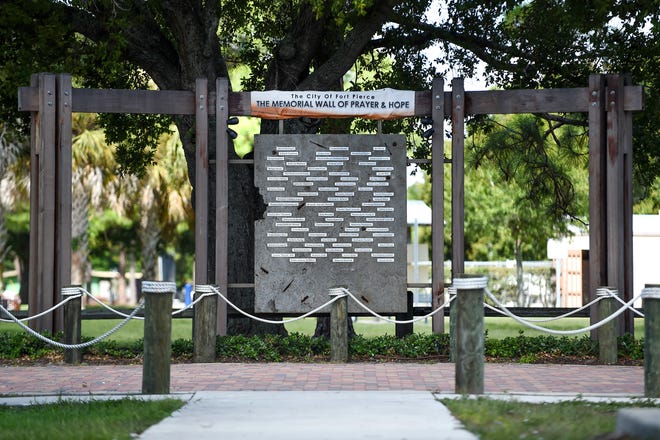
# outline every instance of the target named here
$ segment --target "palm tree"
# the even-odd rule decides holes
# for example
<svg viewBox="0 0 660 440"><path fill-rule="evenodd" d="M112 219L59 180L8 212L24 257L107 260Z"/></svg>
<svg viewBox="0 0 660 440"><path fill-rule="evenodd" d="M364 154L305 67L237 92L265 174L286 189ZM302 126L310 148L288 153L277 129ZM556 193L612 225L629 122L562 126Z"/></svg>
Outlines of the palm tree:
<svg viewBox="0 0 660 440"><path fill-rule="evenodd" d="M137 233L141 246L141 254L143 279L157 279L157 252L164 239L174 235L178 223L191 220L191 189L187 173L187 167L178 132L172 125L172 131L162 135L152 164L141 178L131 175L125 175L120 179L117 191L117 206L122 208L124 215L134 217L139 224ZM139 212L131 212L135 208Z"/></svg>
<svg viewBox="0 0 660 440"><path fill-rule="evenodd" d="M156 256L162 237L173 235L177 223L191 219L191 189L187 173L187 167L178 132L173 128L172 132L161 136L154 163L148 170L141 182L140 207L142 211L142 215L138 234L142 244L142 267L144 279L154 279L156 275Z"/></svg>
<svg viewBox="0 0 660 440"><path fill-rule="evenodd" d="M91 266L89 262L89 240L88 233L90 208L97 209L102 206L103 198L109 196L104 191L112 190L113 185L108 184L116 177L113 173L115 168L114 149L106 144L104 133L96 124L95 114L73 114L72 172L72 284L87 284L91 279Z"/></svg>
<svg viewBox="0 0 660 440"><path fill-rule="evenodd" d="M20 170L30 169L23 163L30 155L23 154L26 150L27 140L23 138L13 139L12 134L5 124L0 124L0 293L4 292L4 281L3 277L4 267L4 262L10 252L9 235L6 222L7 214L20 202L26 202L29 198L29 176L24 173L20 174Z"/></svg>

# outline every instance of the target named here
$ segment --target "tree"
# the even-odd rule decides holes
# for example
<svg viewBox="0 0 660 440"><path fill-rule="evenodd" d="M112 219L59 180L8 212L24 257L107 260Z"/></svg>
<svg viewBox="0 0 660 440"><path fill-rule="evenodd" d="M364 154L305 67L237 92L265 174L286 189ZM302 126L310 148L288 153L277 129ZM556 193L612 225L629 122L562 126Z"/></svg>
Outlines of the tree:
<svg viewBox="0 0 660 440"><path fill-rule="evenodd" d="M72 161L72 269L71 280L74 285L85 285L91 281L91 265L89 259L89 229L90 213L100 210L104 200L109 196L103 192L112 188L111 182L115 177L113 173L115 163L112 149L106 144L103 131L98 127L94 115L86 114L75 114L73 118Z"/></svg>
<svg viewBox="0 0 660 440"><path fill-rule="evenodd" d="M579 128L551 121L545 121L534 116L522 114L484 118L472 125L470 135L466 140L465 200L465 252L467 260L488 261L514 258L516 265L518 305L526 294L523 280L523 260L545 260L547 239L569 233L569 225L584 227L588 213L587 204L588 191L587 148L585 131ZM431 187L427 180L413 191L429 204L431 201ZM451 187L450 173L445 173L445 186ZM450 200L445 200L445 212L451 212ZM451 242L451 236L445 235L446 244ZM446 248L445 255L450 259L450 249Z"/></svg>
<svg viewBox="0 0 660 440"><path fill-rule="evenodd" d="M19 135L17 140L13 138L18 134L9 132L5 124L0 123L0 294L4 291L3 273L5 268L4 263L12 250L7 215L21 204L25 204L27 200L27 188L29 184L20 173L20 169L25 166L25 139ZM20 274L22 268L16 267ZM17 249L13 249L15 254Z"/></svg>
<svg viewBox="0 0 660 440"><path fill-rule="evenodd" d="M635 75L632 80L649 86L649 96L659 102L657 76L659 57L646 57L658 51L658 10L656 2L541 0L513 2L450 0L440 3L440 20L431 23L424 15L431 1L355 0L233 0L229 1L165 0L160 1L116 0L23 1L11 0L0 5L1 74L8 81L3 90L3 120L16 120L15 87L26 84L29 73L41 70L69 70L86 85L106 87L145 87L150 78L161 89L193 90L196 77L228 76L228 64L247 64L252 74L244 80L249 89L339 89L343 76L351 69L359 70L351 88L371 88L377 85L415 89L427 88L432 71L421 51L436 42L442 46L442 65L464 75L473 76L479 61L486 63L486 76L490 83L510 87L585 86L588 73L601 69L630 69ZM251 282L253 273L252 224L264 207L252 185L252 169L231 166L230 185L230 232L233 242L229 266L230 282ZM118 142L118 158L128 170L139 171L151 161L158 136L142 122L128 126L125 122L117 134L131 134L130 142ZM650 124L635 138L645 143L636 149L636 159L648 170L647 181L659 173L657 128ZM193 120L187 116L174 119L180 131L190 178L194 183ZM287 133L302 133L318 131L318 126L298 119L286 123ZM251 306L251 291L229 291L230 297L249 310ZM415 121L385 124L384 130L399 131L402 126L415 127ZM391 59L392 71L380 73L376 70L385 57ZM276 124L264 121L261 132L274 132ZM214 271L214 261L209 262L210 280ZM167 127L170 122L159 121L160 130ZM229 330L251 330L235 327Z"/></svg>

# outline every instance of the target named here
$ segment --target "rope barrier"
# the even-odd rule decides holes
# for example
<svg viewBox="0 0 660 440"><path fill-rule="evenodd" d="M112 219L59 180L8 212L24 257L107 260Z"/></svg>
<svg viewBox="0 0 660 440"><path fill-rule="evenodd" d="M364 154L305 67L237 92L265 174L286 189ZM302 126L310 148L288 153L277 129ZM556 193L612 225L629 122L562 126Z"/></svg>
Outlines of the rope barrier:
<svg viewBox="0 0 660 440"><path fill-rule="evenodd" d="M0 310L12 318L12 320L27 332L35 337L48 344L63 349L79 349L88 347L102 341L116 332L128 323L138 312L144 305L142 300L135 310L116 326L93 340L79 344L64 344L53 340L35 331L24 324L10 313L0 304Z"/></svg>
<svg viewBox="0 0 660 440"><path fill-rule="evenodd" d="M97 298L89 292L81 287L77 288L82 292L84 296L86 296L98 304L115 314L124 318L131 316L122 312L113 308ZM144 320L144 317L134 316L134 319L140 320Z"/></svg>
<svg viewBox="0 0 660 440"><path fill-rule="evenodd" d="M277 324L282 325L302 319L318 312L336 301L344 295L339 295L335 296L330 300L322 305L300 316L291 319L278 321L261 318L250 314L244 311L234 304L220 292L219 292L215 286L209 285L195 285L195 291L207 293L211 292L217 295L236 311L249 318L261 322L271 324Z"/></svg>
<svg viewBox="0 0 660 440"><path fill-rule="evenodd" d="M549 322L569 317L585 309L590 307L594 304L604 299L604 296L599 296L587 304L579 308L566 313L555 317L543 318L538 318L526 319L530 322ZM499 312L499 309L489 306L490 309Z"/></svg>
<svg viewBox="0 0 660 440"><path fill-rule="evenodd" d="M458 278L454 278L452 282L452 287L457 290L472 290L486 288L487 286L487 278L484 276L472 276L470 277Z"/></svg>
<svg viewBox="0 0 660 440"><path fill-rule="evenodd" d="M84 295L90 298L98 304L117 315L125 318L129 316L129 315L115 309L96 298L96 297L84 289L85 288L79 287L80 291L82 291ZM190 304L183 308L172 312L172 316L176 316L191 308L205 297L213 295L208 293L199 296L192 302ZM133 320L134 319L139 320L144 320L144 317L134 316Z"/></svg>
<svg viewBox="0 0 660 440"><path fill-rule="evenodd" d="M172 293L176 291L176 285L174 282L156 281L142 281L142 291L152 293Z"/></svg>
<svg viewBox="0 0 660 440"><path fill-rule="evenodd" d="M172 312L172 316L174 316L178 314L180 314L189 309L192 308L199 302L203 299L209 296L215 296L215 294L213 293L204 293L200 295L199 296L195 295L196 297L194 301L193 301L187 306L181 309Z"/></svg>
<svg viewBox="0 0 660 440"><path fill-rule="evenodd" d="M24 322L28 322L35 319L39 318L53 311L62 306L68 302L81 296L81 295L76 296L69 296L56 305L36 315L21 319L17 321ZM0 322L9 322L7 323L15 322L15 320L11 319L0 319ZM7 309L2 309L7 315L12 316Z"/></svg>
<svg viewBox="0 0 660 440"><path fill-rule="evenodd" d="M628 309L638 298L637 296L633 298L621 308L611 315L592 325L581 329L571 330L556 330L538 326L528 321L517 316L511 312L486 288L486 295L496 304L499 309L494 309L505 315L530 328L547 333L558 335L573 335L590 331L603 325L616 318Z"/></svg>
<svg viewBox="0 0 660 440"><path fill-rule="evenodd" d="M417 322L428 318L433 316L446 307L454 298L450 296L449 301L440 306L436 309L428 314L420 317L408 320L399 320L393 319L383 316L372 310L367 306L365 305L357 298L347 289L343 288L336 288L342 291L352 299L363 309L375 317L390 323L399 324L408 324Z"/></svg>
<svg viewBox="0 0 660 440"><path fill-rule="evenodd" d="M644 317L645 317L644 313L641 312L635 309L634 307L630 306L625 306L628 308L634 313L643 318ZM623 305L626 305L625 301L621 299L618 295L614 295L615 299Z"/></svg>

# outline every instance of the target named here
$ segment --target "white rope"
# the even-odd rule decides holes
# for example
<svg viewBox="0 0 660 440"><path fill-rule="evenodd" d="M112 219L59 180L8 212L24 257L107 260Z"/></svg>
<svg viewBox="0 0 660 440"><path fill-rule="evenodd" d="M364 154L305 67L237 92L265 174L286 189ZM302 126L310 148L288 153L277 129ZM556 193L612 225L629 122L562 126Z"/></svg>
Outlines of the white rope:
<svg viewBox="0 0 660 440"><path fill-rule="evenodd" d="M337 288L340 289L347 295L356 302L359 306L372 315L377 318L385 321L390 323L399 324L408 324L417 322L428 318L433 316L442 310L453 300L455 296L450 296L449 301L440 306L428 314L423 316L408 320L397 320L393 319L383 316L372 310L367 306L365 305L357 298L347 289L343 288Z"/></svg>
<svg viewBox="0 0 660 440"><path fill-rule="evenodd" d="M637 300L637 297L632 299L622 307L609 316L594 324L581 329L571 330L554 330L539 326L517 316L511 312L502 304L499 301L487 288L486 290L486 294L499 308L505 315L532 329L556 335L573 335L590 331L599 327L618 317L621 314L631 305Z"/></svg>
<svg viewBox="0 0 660 440"><path fill-rule="evenodd" d="M48 338L35 331L24 324L8 312L5 308L0 305L0 311L4 312L11 317L13 321L30 334L46 343L62 349L81 349L95 344L105 339L126 325L143 306L143 302L142 300L135 310L124 320L117 325L100 336L90 341L79 344L64 344Z"/></svg>
<svg viewBox="0 0 660 440"><path fill-rule="evenodd" d="M335 296L330 300L322 305L300 316L291 319L278 321L261 318L250 314L242 310L226 298L223 294L219 292L215 286L209 285L195 285L195 292L204 292L206 293L211 292L217 295L225 301L230 306L235 310L245 316L260 322L271 324L279 324L281 325L296 321L307 317L318 312L324 308L338 300L341 296Z"/></svg>
<svg viewBox="0 0 660 440"><path fill-rule="evenodd" d="M457 290L471 290L482 289L487 287L487 278L484 276L469 276L471 277L459 278L454 278L452 282L452 287Z"/></svg>
<svg viewBox="0 0 660 440"><path fill-rule="evenodd" d="M642 299L660 299L660 287L647 287L643 289L642 288L642 293L641 295Z"/></svg>
<svg viewBox="0 0 660 440"><path fill-rule="evenodd" d="M72 300L80 297L82 295L75 296L71 295L66 297L66 298L56 305L36 315L25 318L18 320L21 322L28 322L35 319L39 318L53 311L62 306L68 302ZM0 319L0 322L7 322L11 323L16 321L13 319ZM7 310L3 308L6 313L16 319L18 319L9 314Z"/></svg>
<svg viewBox="0 0 660 440"><path fill-rule="evenodd" d="M80 290L83 294L91 299L98 304L115 314L124 318L126 318L131 315L129 315L122 312L113 308L97 298L86 290L80 286ZM134 319L139 320L144 320L144 317L134 316Z"/></svg>
<svg viewBox="0 0 660 440"><path fill-rule="evenodd" d="M633 307L631 306L627 306L624 300L622 299L617 295L613 295L614 298L623 305L626 305L626 307L636 314L641 317L645 317L644 313L641 312L637 310Z"/></svg>
<svg viewBox="0 0 660 440"><path fill-rule="evenodd" d="M125 318L130 316L120 311L115 309L101 301L81 287L80 289L83 293L94 301L108 310L116 314ZM208 296L215 295L212 293L206 293L199 296L192 302L187 306L181 309L172 312L172 316L178 315L191 308L200 301L204 298ZM136 316L135 315L134 319L139 320L144 320L144 317Z"/></svg>
<svg viewBox="0 0 660 440"><path fill-rule="evenodd" d="M579 308L566 313L555 317L543 318L536 318L526 319L530 322L548 322L557 320L565 318L573 315L589 307L605 298L604 296L599 296L587 304ZM495 310L499 312L499 309L490 306L491 310Z"/></svg>
<svg viewBox="0 0 660 440"><path fill-rule="evenodd" d="M152 293L172 293L176 291L176 285L174 282L152 281L142 281L142 291Z"/></svg>
<svg viewBox="0 0 660 440"><path fill-rule="evenodd" d="M215 296L215 293L214 293L208 292L210 293L206 293L199 295L200 296L195 295L196 297L194 301L193 301L187 306L186 307L173 312L172 311L172 316L174 316L183 312L188 309L192 308L193 307L199 302L203 299L209 296Z"/></svg>

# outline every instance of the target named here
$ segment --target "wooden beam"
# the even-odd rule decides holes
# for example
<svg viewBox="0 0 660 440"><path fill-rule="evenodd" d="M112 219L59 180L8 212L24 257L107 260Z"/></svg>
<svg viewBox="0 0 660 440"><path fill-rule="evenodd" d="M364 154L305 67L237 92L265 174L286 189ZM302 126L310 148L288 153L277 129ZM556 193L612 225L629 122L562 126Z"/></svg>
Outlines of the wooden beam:
<svg viewBox="0 0 660 440"><path fill-rule="evenodd" d="M570 112L588 112L590 88L567 88L563 89L502 90L470 91L465 92L465 114L553 113ZM74 105L72 111L77 112L106 113L149 113L154 114L193 115L195 101L194 92L165 90L160 91L103 89L73 89ZM235 116L251 116L250 92L229 92L229 113ZM637 111L643 108L643 90L641 86L624 86L624 111ZM18 109L24 111L36 111L38 107L38 90L34 87L20 87L18 95ZM426 116L432 113L431 91L415 91L415 116ZM449 114L451 106L451 92L445 92L445 113ZM208 99L210 115L215 113L214 103L215 95L211 94Z"/></svg>
<svg viewBox="0 0 660 440"><path fill-rule="evenodd" d="M50 308L54 305L55 269L55 246L56 242L55 223L56 199L56 88L55 75L49 74L39 74L39 103L40 125L39 143L37 147L39 151L39 184L38 188L39 196L38 218L39 224L38 281L37 286L39 290L40 306L39 312ZM39 318L39 329L55 332L53 315L49 314Z"/></svg>
<svg viewBox="0 0 660 440"><path fill-rule="evenodd" d="M41 302L39 286L39 253L40 249L39 210L39 170L40 152L39 147L42 130L41 123L42 118L38 108L31 111L30 147L31 151L30 170L30 187L34 189L30 194L30 226L29 235L30 239L29 250L30 248L28 274L29 279L28 290L29 316L37 315L43 308ZM38 89L39 85L39 75L34 73L31 77L31 86ZM27 323L34 330L41 330L40 323L36 320L32 320Z"/></svg>
<svg viewBox="0 0 660 440"><path fill-rule="evenodd" d="M206 78L196 79L195 103L196 113L196 128L195 195L195 284L207 284L208 280L208 168L208 86Z"/></svg>
<svg viewBox="0 0 660 440"><path fill-rule="evenodd" d="M622 96L623 92L623 79L618 75L607 75L606 105L607 111L606 172L606 186L607 248L607 285L614 287L620 291L624 291L624 222L624 196L623 192L624 172L624 148L622 143L624 120ZM619 335L624 333L624 319L617 319Z"/></svg>
<svg viewBox="0 0 660 440"><path fill-rule="evenodd" d="M230 145L230 140L227 132L229 113L229 86L227 78L217 78L216 83L216 92L217 96L216 105L216 212L215 220L216 224L216 240L215 245L216 265L215 282L221 292L227 297L228 269L228 174L228 152ZM217 333L222 336L227 335L227 304L218 297L217 316Z"/></svg>
<svg viewBox="0 0 660 440"><path fill-rule="evenodd" d="M464 159L464 129L465 107L465 98L464 83L462 78L455 78L452 82L451 114L452 126L452 244L452 277L455 278L460 274L464 274L465 247L464 228L464 174L465 170Z"/></svg>
<svg viewBox="0 0 660 440"><path fill-rule="evenodd" d="M622 153L623 181L622 179L623 208L623 284L619 291L621 298L628 302L634 297L633 269L633 193L633 152L632 139L633 133L632 116L632 112L624 110L623 114L620 120L620 142ZM628 311L623 314L623 322L624 332L634 335L634 315L632 311ZM631 81L630 74L622 75L622 79L624 90Z"/></svg>
<svg viewBox="0 0 660 440"><path fill-rule="evenodd" d="M195 100L196 118L196 149L195 172L195 286L209 284L208 253L208 226L209 222L208 209L209 202L208 193L209 179L208 138L208 117L209 112L208 85L207 79L201 78L196 80ZM193 328L193 362L213 362L215 357L217 298L207 297L197 303L194 309ZM202 293L196 289L196 294Z"/></svg>
<svg viewBox="0 0 660 440"><path fill-rule="evenodd" d="M431 92L432 99L431 116L433 121L432 126L434 132L431 145L432 151L432 174L431 178L432 188L432 307L434 311L444 303L444 113L444 79L434 77ZM444 333L444 313L438 313L432 317L432 333Z"/></svg>
<svg viewBox="0 0 660 440"><path fill-rule="evenodd" d="M54 295L54 303L59 303L61 299L61 288L71 284L72 235L72 113L72 80L70 74L59 74L56 79L57 83L57 138L56 160L57 182L57 210L56 221L57 241L56 250L58 265L55 273L56 277ZM59 330L63 329L64 314L61 308L55 316L55 327Z"/></svg>
<svg viewBox="0 0 660 440"><path fill-rule="evenodd" d="M589 98L590 102L588 115L589 129L589 263L589 288L588 297L590 301L596 299L596 289L607 284L607 231L605 189L606 174L605 163L606 128L606 116L605 97L606 87L604 75L591 75L589 79ZM590 310L590 323L594 324L599 321L597 308L593 307ZM597 333L594 329L591 333L592 338L596 338Z"/></svg>

